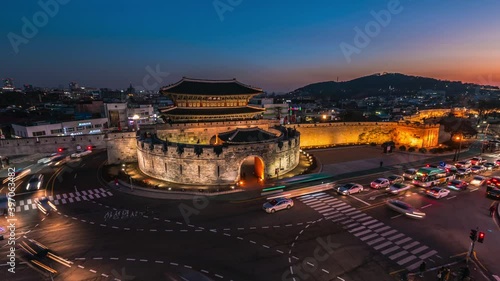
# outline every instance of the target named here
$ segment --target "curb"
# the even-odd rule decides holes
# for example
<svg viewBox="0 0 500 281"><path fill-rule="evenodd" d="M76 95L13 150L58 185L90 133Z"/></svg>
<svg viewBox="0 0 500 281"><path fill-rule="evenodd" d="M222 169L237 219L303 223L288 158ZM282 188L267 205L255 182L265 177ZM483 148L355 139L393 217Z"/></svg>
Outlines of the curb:
<svg viewBox="0 0 500 281"><path fill-rule="evenodd" d="M123 193L132 194L139 196L152 198L156 198L163 197L162 199L191 199L194 197L206 196L207 197L223 195L242 192L244 191L240 189L236 189L227 191L207 193L200 192L180 191L168 191L141 187L133 186L132 187L127 183L119 179L118 181L120 186L125 188L116 188L113 182L108 182L108 185L111 189L119 191Z"/></svg>

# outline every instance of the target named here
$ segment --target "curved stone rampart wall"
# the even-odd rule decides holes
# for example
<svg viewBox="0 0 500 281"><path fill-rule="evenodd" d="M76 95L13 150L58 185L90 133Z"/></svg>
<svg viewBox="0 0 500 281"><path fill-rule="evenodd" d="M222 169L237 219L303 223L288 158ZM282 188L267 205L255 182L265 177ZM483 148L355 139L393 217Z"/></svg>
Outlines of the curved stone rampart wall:
<svg viewBox="0 0 500 281"><path fill-rule="evenodd" d="M137 140L137 155L138 165L141 171L150 176L167 181L177 183L207 186L234 184L239 180L241 165L248 156L258 156L264 161L265 178L274 177L276 169L280 169L280 174L293 170L299 162L300 152L300 134L296 136L283 141L239 144L232 144L217 147L222 150L217 153L213 146L208 145L186 146L180 149L177 143L163 143L151 144L150 140ZM202 152L194 148L195 147L201 148Z"/></svg>

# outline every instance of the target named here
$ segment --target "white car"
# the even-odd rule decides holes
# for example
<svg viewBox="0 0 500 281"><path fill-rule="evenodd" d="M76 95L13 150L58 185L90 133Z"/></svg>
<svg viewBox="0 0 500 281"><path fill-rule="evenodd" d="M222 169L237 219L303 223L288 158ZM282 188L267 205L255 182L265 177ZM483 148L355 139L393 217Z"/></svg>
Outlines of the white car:
<svg viewBox="0 0 500 281"><path fill-rule="evenodd" d="M59 154L58 153L54 153L50 155L40 159L36 162L39 164L45 164L49 163L55 158L59 156Z"/></svg>
<svg viewBox="0 0 500 281"><path fill-rule="evenodd" d="M484 164L484 168L485 166L486 170L490 170L490 171L497 168L499 166L497 165L496 164L491 162L488 162Z"/></svg>
<svg viewBox="0 0 500 281"><path fill-rule="evenodd" d="M484 184L486 181L487 180L486 177L480 176L474 176L472 180L471 179L470 184L476 186L480 186L484 185Z"/></svg>
<svg viewBox="0 0 500 281"><path fill-rule="evenodd" d="M466 160L464 161L460 161L455 164L456 167L459 168L471 168L472 165L470 160Z"/></svg>
<svg viewBox="0 0 500 281"><path fill-rule="evenodd" d="M270 200L270 201L263 204L263 209L268 213L274 213L277 211L285 209L290 209L294 204L293 200L291 199L280 197L282 198L277 198Z"/></svg>
<svg viewBox="0 0 500 281"><path fill-rule="evenodd" d="M407 184L401 183L395 183L386 189L386 191L392 194L398 194L403 191L408 190L412 187L411 186Z"/></svg>
<svg viewBox="0 0 500 281"><path fill-rule="evenodd" d="M405 170L403 174L403 177L406 179L413 180L415 178L417 171L417 169L411 168L406 170Z"/></svg>
<svg viewBox="0 0 500 281"><path fill-rule="evenodd" d="M35 203L40 211L46 215L52 211L57 211L57 209L55 205L46 197L43 197L39 199L35 199Z"/></svg>
<svg viewBox="0 0 500 281"><path fill-rule="evenodd" d="M472 173L478 174L483 172L487 170L486 169L484 166L480 166L476 165L477 166L472 166L471 169Z"/></svg>
<svg viewBox="0 0 500 281"><path fill-rule="evenodd" d="M439 199L448 195L449 195L450 191L450 190L443 188L438 187L434 187L426 191L426 194L429 196L433 197L437 199Z"/></svg>
<svg viewBox="0 0 500 281"><path fill-rule="evenodd" d="M42 185L44 176L41 174L36 174L38 175L33 175L28 182L27 187L26 185L26 190L39 190Z"/></svg>
<svg viewBox="0 0 500 281"><path fill-rule="evenodd" d="M376 189L386 188L390 185L390 181L388 179L384 178L378 178L370 183L370 187Z"/></svg>
<svg viewBox="0 0 500 281"><path fill-rule="evenodd" d="M359 193L363 191L363 186L359 184L355 183L348 183L343 185L342 185L337 188L337 192L340 194L345 195L350 195L354 193Z"/></svg>
<svg viewBox="0 0 500 281"><path fill-rule="evenodd" d="M386 203L389 208L393 210L403 214L411 218L421 219L425 217L426 214L406 203L398 200L388 200Z"/></svg>
<svg viewBox="0 0 500 281"><path fill-rule="evenodd" d="M467 176L471 174L471 169L469 168L460 168L458 169L457 170L457 174L455 175L460 176Z"/></svg>
<svg viewBox="0 0 500 281"><path fill-rule="evenodd" d="M392 175L386 178L389 180L390 184L399 183L405 182L403 181L405 180L403 176L397 175Z"/></svg>

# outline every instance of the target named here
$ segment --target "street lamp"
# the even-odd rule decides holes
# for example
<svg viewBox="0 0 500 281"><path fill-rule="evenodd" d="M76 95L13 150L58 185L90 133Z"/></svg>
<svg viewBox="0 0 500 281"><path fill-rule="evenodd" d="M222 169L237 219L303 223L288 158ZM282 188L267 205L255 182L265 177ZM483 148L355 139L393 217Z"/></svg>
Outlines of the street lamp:
<svg viewBox="0 0 500 281"><path fill-rule="evenodd" d="M134 121L135 130L138 131L139 129L138 120L140 119L139 115L135 114L132 118Z"/></svg>
<svg viewBox="0 0 500 281"><path fill-rule="evenodd" d="M458 161L459 159L461 148L461 147L463 136L458 136L458 134L455 138L455 140L459 142L459 147L455 154L454 161Z"/></svg>

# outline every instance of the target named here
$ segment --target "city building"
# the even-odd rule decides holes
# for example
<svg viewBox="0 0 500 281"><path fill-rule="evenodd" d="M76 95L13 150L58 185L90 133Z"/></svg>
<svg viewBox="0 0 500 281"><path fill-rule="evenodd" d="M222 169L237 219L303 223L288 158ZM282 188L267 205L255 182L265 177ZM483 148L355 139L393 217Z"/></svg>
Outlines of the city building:
<svg viewBox="0 0 500 281"><path fill-rule="evenodd" d="M13 80L12 78L5 78L4 80L3 78L2 92L10 92L15 90Z"/></svg>
<svg viewBox="0 0 500 281"><path fill-rule="evenodd" d="M95 118L97 119L75 120L56 123L56 122L41 121L24 124L12 124L12 128L14 132L14 137L25 138L37 137L56 136L67 136L91 134L101 134L108 126L108 118Z"/></svg>
<svg viewBox="0 0 500 281"><path fill-rule="evenodd" d="M116 103L105 103L104 105L105 117L109 119L110 128L114 128L119 130L132 129L137 129L138 126L148 124L155 124L157 116L154 112L154 107L150 104L138 104Z"/></svg>
<svg viewBox="0 0 500 281"><path fill-rule="evenodd" d="M104 108L105 116L109 121L109 127L112 128L116 129L121 130L128 127L127 108L127 103L104 103Z"/></svg>

